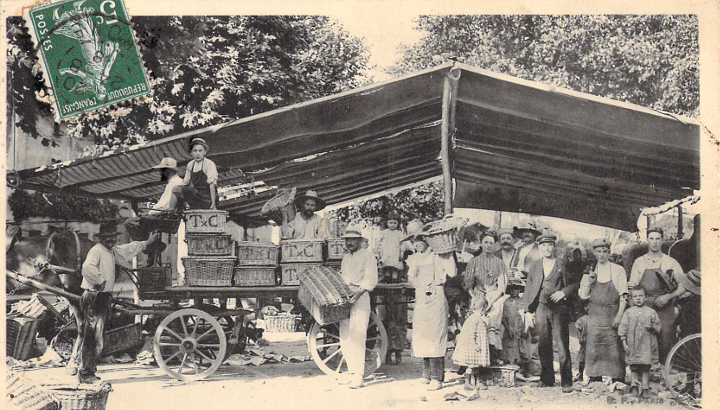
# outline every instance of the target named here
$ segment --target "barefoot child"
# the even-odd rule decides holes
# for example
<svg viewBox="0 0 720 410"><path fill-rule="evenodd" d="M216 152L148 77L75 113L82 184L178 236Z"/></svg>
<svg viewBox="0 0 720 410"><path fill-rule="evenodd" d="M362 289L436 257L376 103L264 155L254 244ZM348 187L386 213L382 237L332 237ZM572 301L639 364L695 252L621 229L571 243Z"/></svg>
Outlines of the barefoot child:
<svg viewBox="0 0 720 410"><path fill-rule="evenodd" d="M524 317L523 302L519 295L524 289L525 282L522 278L510 277L507 290L511 296L504 301L502 323L505 331L504 332L502 342L503 346L502 353L502 358L506 363L519 365L523 376L529 377L529 365L527 355L529 340L529 335L524 330Z"/></svg>
<svg viewBox="0 0 720 410"><path fill-rule="evenodd" d="M658 363L658 345L657 336L661 329L660 320L655 310L645 305L646 291L642 286L635 286L631 292L633 307L627 310L623 315L618 331L626 353L626 360L632 372L632 381L631 394L638 395L638 384L641 380L641 388L640 397L645 398L649 396L649 383L650 369L652 365Z"/></svg>
<svg viewBox="0 0 720 410"><path fill-rule="evenodd" d="M457 344L452 357L453 361L460 366L468 368L465 371L465 390L471 390L476 387L481 388L485 386L478 380L480 367L485 367L490 365L490 361L489 346L487 334L487 319L486 315L487 307L487 301L483 292L477 287L471 290L472 299L471 304L471 313L465 321L461 332L457 339Z"/></svg>

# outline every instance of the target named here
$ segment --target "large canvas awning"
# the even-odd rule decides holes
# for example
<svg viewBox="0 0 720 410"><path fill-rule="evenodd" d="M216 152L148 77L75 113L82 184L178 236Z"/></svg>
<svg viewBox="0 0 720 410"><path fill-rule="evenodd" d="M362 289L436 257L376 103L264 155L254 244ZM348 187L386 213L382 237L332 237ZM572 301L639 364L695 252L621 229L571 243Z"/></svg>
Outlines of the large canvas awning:
<svg viewBox="0 0 720 410"><path fill-rule="evenodd" d="M235 185L252 180L273 186L315 190L332 205L413 184L442 174L440 159L443 87L450 70L457 81L457 91L453 98L451 172L457 183L455 206L523 212L557 217L621 229L633 229L642 207L654 206L692 194L699 186L699 126L693 120L629 104L522 80L460 64L448 64L378 84L143 144L124 150L19 172L23 188L62 191L100 197L144 200L161 196L163 187L156 173L148 171L165 156L174 157L183 167L191 158L186 149L191 138L203 137L211 147L207 156L218 164L220 187ZM220 202L222 209L254 218L273 191L258 195L242 196Z"/></svg>

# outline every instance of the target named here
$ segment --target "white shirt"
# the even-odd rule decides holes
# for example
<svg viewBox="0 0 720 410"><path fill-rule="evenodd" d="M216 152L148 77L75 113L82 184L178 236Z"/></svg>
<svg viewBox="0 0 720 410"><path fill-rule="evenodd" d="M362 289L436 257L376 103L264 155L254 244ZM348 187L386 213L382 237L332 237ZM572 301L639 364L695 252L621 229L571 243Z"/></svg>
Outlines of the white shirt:
<svg viewBox="0 0 720 410"><path fill-rule="evenodd" d="M95 285L99 285L105 282L104 287L99 291L112 292L115 281L115 269L116 257L118 263L125 267L129 267L129 261L133 259L138 253L145 249L145 243L137 241L126 244L113 246L112 251L99 243L91 248L82 266L82 270L83 280L80 286L84 289L93 289Z"/></svg>
<svg viewBox="0 0 720 410"><path fill-rule="evenodd" d="M288 223L286 228L284 230L283 239L301 239L306 240L323 239L327 239L329 235L325 219L314 213L311 218L305 219L299 211L294 220Z"/></svg>
<svg viewBox="0 0 720 410"><path fill-rule="evenodd" d="M547 278L550 274L555 266L556 262L555 258L543 258L542 260L543 265L544 277Z"/></svg>
<svg viewBox="0 0 720 410"><path fill-rule="evenodd" d="M213 161L205 158L200 162L194 160L190 161L187 166L185 176L182 182L186 185L189 185L191 181L191 176L193 172L198 172L202 170L205 174L207 178L208 185L212 184L217 183L218 175L217 169L215 164Z"/></svg>
<svg viewBox="0 0 720 410"><path fill-rule="evenodd" d="M378 278L377 263L373 252L367 249L360 249L355 252L345 254L341 263L341 275L346 284L357 286L368 291L372 291L378 283Z"/></svg>
<svg viewBox="0 0 720 410"><path fill-rule="evenodd" d="M595 270L598 283L605 283L612 281L615 288L619 295L628 294L628 287L625 269L621 266L607 261L604 265L598 264ZM589 299L590 297L591 289L589 283L589 275L583 275L578 292L579 297L583 299Z"/></svg>
<svg viewBox="0 0 720 410"><path fill-rule="evenodd" d="M637 285L640 281L645 270L648 269L655 269L660 268L664 273L670 269L673 269L673 277L677 280L679 276L683 274L682 268L676 260L668 255L662 254L661 258L657 260L650 259L647 254L635 260L631 270L631 275L627 285L631 288Z"/></svg>
<svg viewBox="0 0 720 410"><path fill-rule="evenodd" d="M161 213L156 211L164 211L171 210L169 204L172 194L172 189L176 186L182 185L184 180L177 175L173 175L168 182L166 186L163 194L156 204L152 208L148 213L152 215Z"/></svg>

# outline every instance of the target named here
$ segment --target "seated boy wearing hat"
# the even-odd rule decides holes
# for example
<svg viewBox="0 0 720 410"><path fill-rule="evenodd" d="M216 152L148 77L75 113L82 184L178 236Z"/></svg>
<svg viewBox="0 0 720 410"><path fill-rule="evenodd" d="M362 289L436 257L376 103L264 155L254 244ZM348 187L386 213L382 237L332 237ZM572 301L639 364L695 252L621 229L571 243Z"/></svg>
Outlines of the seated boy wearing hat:
<svg viewBox="0 0 720 410"><path fill-rule="evenodd" d="M176 196L177 200L181 205L187 202L191 209L217 209L217 187L218 173L215 163L205 157L209 147L203 138L194 138L190 144L190 150L193 160L188 163L182 185L177 186L172 189L172 194Z"/></svg>

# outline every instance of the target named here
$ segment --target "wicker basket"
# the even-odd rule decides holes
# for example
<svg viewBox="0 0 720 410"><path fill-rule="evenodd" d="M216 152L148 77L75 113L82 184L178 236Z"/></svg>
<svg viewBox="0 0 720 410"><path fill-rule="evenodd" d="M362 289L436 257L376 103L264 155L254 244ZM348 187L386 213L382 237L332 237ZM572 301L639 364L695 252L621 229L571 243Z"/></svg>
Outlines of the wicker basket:
<svg viewBox="0 0 720 410"><path fill-rule="evenodd" d="M296 188L294 187L289 189L285 188L278 190L278 194L266 202L263 206L261 210L261 214L265 215L269 213L283 208L290 204L294 201L296 192Z"/></svg>
<svg viewBox="0 0 720 410"><path fill-rule="evenodd" d="M281 259L283 263L312 262L324 262L323 251L325 240L286 240L281 242L282 255Z"/></svg>
<svg viewBox="0 0 720 410"><path fill-rule="evenodd" d="M321 306L313 297L307 287L300 285L298 292L298 298L303 306L320 325L326 325L332 323L336 323L341 320L349 318L351 306L349 304L343 305L329 305Z"/></svg>
<svg viewBox="0 0 720 410"><path fill-rule="evenodd" d="M214 233L224 233L225 231L228 212L216 210L190 210L185 211L186 225L186 233L199 233L203 234Z"/></svg>
<svg viewBox="0 0 720 410"><path fill-rule="evenodd" d="M327 260L341 260L347 252L346 244L346 240L342 238L332 238L327 240L327 245L328 251Z"/></svg>
<svg viewBox="0 0 720 410"><path fill-rule="evenodd" d="M341 269L342 262L339 260L335 260L331 261L327 261L324 265L325 266L339 272Z"/></svg>
<svg viewBox="0 0 720 410"><path fill-rule="evenodd" d="M170 264L167 264L159 267L155 266L138 268L137 273L138 286L140 291L161 291L172 284L172 273Z"/></svg>
<svg viewBox="0 0 720 410"><path fill-rule="evenodd" d="M259 266L242 266L240 267L235 267L234 270L233 282L235 286L274 286L276 283L275 275L276 271L276 267L272 266L271 267Z"/></svg>
<svg viewBox="0 0 720 410"><path fill-rule="evenodd" d="M188 245L188 255L193 256L228 256L232 255L233 249L233 242L230 234L187 234L185 240Z"/></svg>
<svg viewBox="0 0 720 410"><path fill-rule="evenodd" d="M181 260L185 268L185 281L188 286L231 286L232 282L233 268L236 259L232 257L185 257Z"/></svg>
<svg viewBox="0 0 720 410"><path fill-rule="evenodd" d="M16 318L10 318L6 319L6 354L16 359L23 361L30 359L38 328L38 321L36 318L24 317L18 317Z"/></svg>
<svg viewBox="0 0 720 410"><path fill-rule="evenodd" d="M496 385L502 387L515 387L515 377L516 373L519 369L519 367L515 365L500 365L502 366L495 365L482 368L481 373L481 378L489 385Z"/></svg>
<svg viewBox="0 0 720 410"><path fill-rule="evenodd" d="M59 400L62 410L105 410L109 393L113 390L109 382L102 382L102 384L97 388L92 385L82 385L84 388L68 386L51 386L49 392Z"/></svg>
<svg viewBox="0 0 720 410"><path fill-rule="evenodd" d="M139 323L129 325L106 331L103 336L104 338L102 356L107 356L133 348L142 346L144 342L142 335L142 325Z"/></svg>
<svg viewBox="0 0 720 410"><path fill-rule="evenodd" d="M300 315L294 315L280 314L282 315L270 316L265 316L265 330L268 332L295 332L297 329L297 324L301 317Z"/></svg>
<svg viewBox="0 0 720 410"><path fill-rule="evenodd" d="M11 404L10 408L29 410L58 410L59 406L57 399L46 391L47 390L37 385L30 379L19 373L16 373L6 368L6 402Z"/></svg>
<svg viewBox="0 0 720 410"><path fill-rule="evenodd" d="M303 306L308 310L318 323L322 325L337 322L343 319L349 318L350 310L349 302L352 296L352 292L336 271L327 267L323 266L303 270L299 272L300 286L298 292L298 298Z"/></svg>
<svg viewBox="0 0 720 410"><path fill-rule="evenodd" d="M317 267L323 265L320 263L291 263L287 264L281 264L281 282L283 286L294 286L299 285L298 273L303 271L309 268Z"/></svg>
<svg viewBox="0 0 720 410"><path fill-rule="evenodd" d="M429 223L424 226L421 232L424 236L425 240L436 254L447 253L458 250L461 242L462 231L468 221L466 218L453 217L451 214L440 220Z"/></svg>
<svg viewBox="0 0 720 410"><path fill-rule="evenodd" d="M278 262L279 246L269 243L247 242L237 242L237 251L236 253L239 264L243 266L277 266Z"/></svg>

